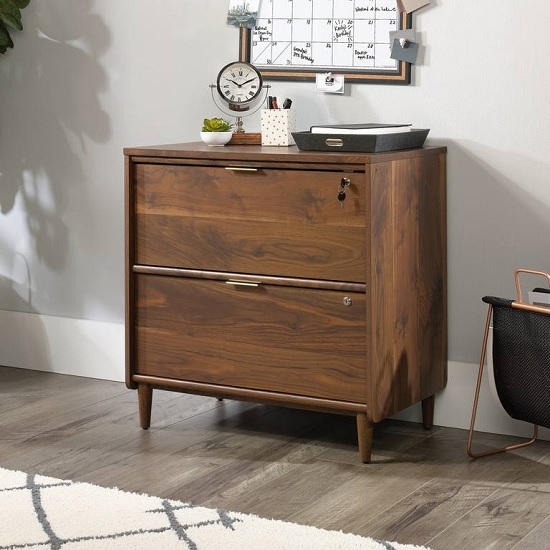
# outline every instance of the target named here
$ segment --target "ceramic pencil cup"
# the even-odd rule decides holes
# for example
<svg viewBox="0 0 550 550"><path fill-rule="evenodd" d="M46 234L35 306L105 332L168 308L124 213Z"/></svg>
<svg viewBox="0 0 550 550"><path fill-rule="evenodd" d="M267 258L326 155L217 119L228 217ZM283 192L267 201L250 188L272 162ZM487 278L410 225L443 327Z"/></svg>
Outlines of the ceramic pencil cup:
<svg viewBox="0 0 550 550"><path fill-rule="evenodd" d="M291 109L263 109L261 112L261 142L262 146L285 146L294 145L294 139L292 135L296 127L296 119L295 112Z"/></svg>

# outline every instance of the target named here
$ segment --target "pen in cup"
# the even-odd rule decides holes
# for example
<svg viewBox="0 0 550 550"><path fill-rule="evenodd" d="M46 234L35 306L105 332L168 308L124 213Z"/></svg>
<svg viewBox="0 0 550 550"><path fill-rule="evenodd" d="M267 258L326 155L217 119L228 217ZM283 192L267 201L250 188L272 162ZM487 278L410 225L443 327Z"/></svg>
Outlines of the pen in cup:
<svg viewBox="0 0 550 550"><path fill-rule="evenodd" d="M268 96L267 99L267 107L269 110L290 109L291 105L292 105L292 101L290 98L286 98L282 104L283 105L279 106L279 101L277 97L275 96Z"/></svg>

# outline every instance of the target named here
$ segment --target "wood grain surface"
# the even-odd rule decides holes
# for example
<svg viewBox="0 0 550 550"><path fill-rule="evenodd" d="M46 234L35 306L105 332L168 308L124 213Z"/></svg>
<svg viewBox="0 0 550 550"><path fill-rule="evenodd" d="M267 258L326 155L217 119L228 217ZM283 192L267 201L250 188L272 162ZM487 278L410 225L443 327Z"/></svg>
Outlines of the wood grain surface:
<svg viewBox="0 0 550 550"><path fill-rule="evenodd" d="M550 442L538 441L535 445L509 453L473 460L466 455L467 430L436 427L428 432L419 424L386 420L374 426L372 464L364 465L357 461L355 421L350 417L324 414L161 391L155 391L152 428L140 430L136 413L137 396L120 383L20 369L0 367L0 467L96 484L235 511L412 544L423 544L435 550L547 550L550 533ZM476 439L482 449L497 448L509 441L509 437L476 432Z"/></svg>
<svg viewBox="0 0 550 550"><path fill-rule="evenodd" d="M211 270L361 282L365 282L365 195L364 174L333 172L262 169L250 171L238 171L207 167L172 166L140 164L135 167L136 217L136 263ZM346 189L346 198L343 209L337 198L342 177L349 177L353 183Z"/></svg>
<svg viewBox="0 0 550 550"><path fill-rule="evenodd" d="M137 278L136 293L137 297L137 355L136 374L154 375L200 382L349 401L366 402L365 340L364 335L365 313L365 294L267 285L255 287L235 286L223 282L142 275ZM349 307L343 304L346 297L353 301Z"/></svg>
<svg viewBox="0 0 550 550"><path fill-rule="evenodd" d="M251 399L256 395L264 402L323 409L318 400L327 399L327 409L356 414L361 460L368 461L371 452L372 425L416 403L422 402L425 428L432 426L434 395L446 386L447 353L445 147L426 148L377 154L299 152L295 148L231 147L212 150L196 144L126 149L127 281L127 386L143 383L141 406L148 411L149 386L173 386L173 390L198 392L230 396ZM230 288L223 279L229 273L244 277L239 281L257 288ZM143 425L148 425L148 413L141 415ZM345 200L338 201L338 193L345 189ZM352 307L341 306L349 298Z"/></svg>

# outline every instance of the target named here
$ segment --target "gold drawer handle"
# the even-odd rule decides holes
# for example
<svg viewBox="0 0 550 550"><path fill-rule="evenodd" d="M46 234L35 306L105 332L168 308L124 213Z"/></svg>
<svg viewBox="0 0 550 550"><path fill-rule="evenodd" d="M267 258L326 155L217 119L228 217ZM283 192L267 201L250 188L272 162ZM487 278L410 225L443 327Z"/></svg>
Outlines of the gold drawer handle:
<svg viewBox="0 0 550 550"><path fill-rule="evenodd" d="M236 286L240 286L257 287L261 285L261 282L247 281L232 280L228 280L224 283Z"/></svg>
<svg viewBox="0 0 550 550"><path fill-rule="evenodd" d="M345 144L344 143L342 139L332 138L327 138L325 142L327 146L336 147L341 147Z"/></svg>
<svg viewBox="0 0 550 550"><path fill-rule="evenodd" d="M239 167L225 167L226 170L237 171L250 171L255 172L259 170L257 168Z"/></svg>

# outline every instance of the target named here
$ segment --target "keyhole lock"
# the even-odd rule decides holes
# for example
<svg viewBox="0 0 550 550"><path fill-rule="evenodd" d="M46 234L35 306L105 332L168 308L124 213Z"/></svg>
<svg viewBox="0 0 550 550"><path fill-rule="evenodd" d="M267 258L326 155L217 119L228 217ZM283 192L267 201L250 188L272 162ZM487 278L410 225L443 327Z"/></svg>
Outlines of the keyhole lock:
<svg viewBox="0 0 550 550"><path fill-rule="evenodd" d="M351 298L346 296L346 297L343 298L343 304L346 306L351 306L352 304L352 300Z"/></svg>

